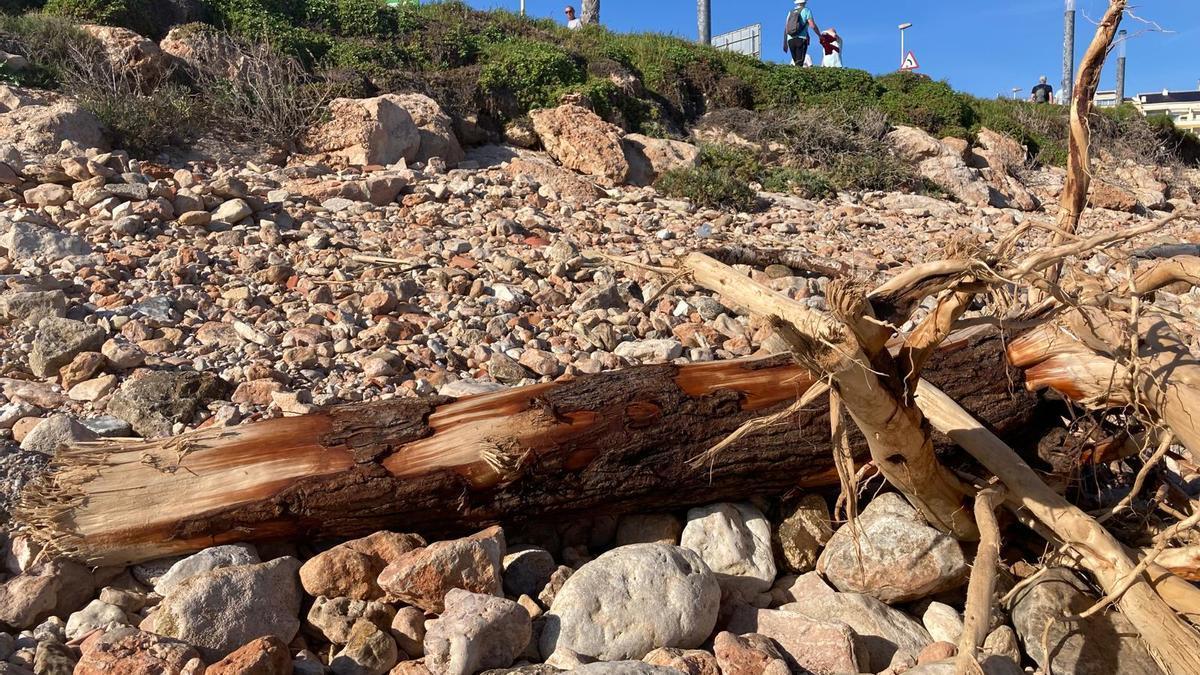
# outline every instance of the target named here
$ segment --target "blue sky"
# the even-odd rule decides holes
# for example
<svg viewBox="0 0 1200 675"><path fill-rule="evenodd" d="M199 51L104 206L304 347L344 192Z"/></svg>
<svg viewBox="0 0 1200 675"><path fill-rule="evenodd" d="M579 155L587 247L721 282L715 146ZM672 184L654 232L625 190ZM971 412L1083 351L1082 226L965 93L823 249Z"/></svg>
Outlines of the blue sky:
<svg viewBox="0 0 1200 675"><path fill-rule="evenodd" d="M925 74L950 81L955 88L986 97L1019 85L1027 91L1043 73L1057 89L1060 78L1064 0L809 0L819 27L835 27L845 40L845 64L878 73L896 68L900 59L898 25L904 21L915 24L908 32L907 44L915 53ZM1160 32L1129 17L1121 26L1129 30L1126 95L1165 89L1196 89L1200 78L1200 0L1133 0L1135 15L1158 23L1169 32ZM619 31L657 31L694 39L696 35L695 0L602 0L602 19L609 28ZM712 0L713 34L755 23L763 23L765 58L782 60L782 22L792 3L788 0ZM1106 0L1078 0L1076 49L1081 57L1107 4ZM525 0L528 14L561 20L564 4L578 5L578 0ZM467 0L470 5L481 8L502 7L516 11L520 0ZM1106 69L1100 87L1113 89L1115 76L1111 63Z"/></svg>

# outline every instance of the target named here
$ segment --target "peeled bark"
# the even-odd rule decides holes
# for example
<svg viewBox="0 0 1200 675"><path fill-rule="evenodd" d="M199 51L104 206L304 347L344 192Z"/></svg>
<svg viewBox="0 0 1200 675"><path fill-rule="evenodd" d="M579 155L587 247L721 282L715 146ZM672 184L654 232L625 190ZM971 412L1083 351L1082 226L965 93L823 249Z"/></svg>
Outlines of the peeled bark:
<svg viewBox="0 0 1200 675"><path fill-rule="evenodd" d="M386 528L440 535L496 522L512 523L535 518L653 510L781 493L797 487L835 485L837 477L830 452L827 407L817 403L788 422L752 433L697 470L688 463L751 418L783 409L813 383L810 374L785 357L680 366L644 366L461 399L405 399L341 406L301 417L281 418L225 429L202 430L163 441L116 440L62 450L49 477L27 488L15 518L32 534L54 550L98 564L128 564L223 543L289 537L351 537ZM1033 395L1009 390L1000 338L981 336L951 340L933 358L928 375L995 427L1027 433L1037 405ZM865 441L855 434L853 444L860 453Z"/></svg>

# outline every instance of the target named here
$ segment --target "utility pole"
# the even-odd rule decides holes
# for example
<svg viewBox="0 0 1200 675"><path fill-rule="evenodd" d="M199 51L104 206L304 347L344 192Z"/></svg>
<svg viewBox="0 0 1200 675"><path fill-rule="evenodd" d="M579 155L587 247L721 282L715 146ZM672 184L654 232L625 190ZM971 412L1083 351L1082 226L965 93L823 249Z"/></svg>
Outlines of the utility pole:
<svg viewBox="0 0 1200 675"><path fill-rule="evenodd" d="M711 45L711 0L697 0L698 41L702 44Z"/></svg>
<svg viewBox="0 0 1200 675"><path fill-rule="evenodd" d="M1063 59L1062 81L1060 90L1063 94L1063 103L1069 105L1072 95L1074 81L1075 33L1076 6L1075 0L1065 0Z"/></svg>
<svg viewBox="0 0 1200 675"><path fill-rule="evenodd" d="M1125 99L1125 83L1127 55L1127 30L1120 30L1117 37L1118 45L1118 54L1116 80L1116 105L1119 106L1123 104Z"/></svg>
<svg viewBox="0 0 1200 675"><path fill-rule="evenodd" d="M582 0L581 5L581 20L584 25L600 25L600 0Z"/></svg>

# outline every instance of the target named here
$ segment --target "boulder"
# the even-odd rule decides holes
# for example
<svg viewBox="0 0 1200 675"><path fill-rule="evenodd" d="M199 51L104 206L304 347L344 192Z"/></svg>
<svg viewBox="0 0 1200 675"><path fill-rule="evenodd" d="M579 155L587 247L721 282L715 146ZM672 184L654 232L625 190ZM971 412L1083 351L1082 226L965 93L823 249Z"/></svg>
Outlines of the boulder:
<svg viewBox="0 0 1200 675"><path fill-rule="evenodd" d="M654 650L645 656L642 661L651 665L672 668L688 675L721 675L720 665L714 655L702 650L687 650L671 647L667 647Z"/></svg>
<svg viewBox="0 0 1200 675"><path fill-rule="evenodd" d="M92 601L82 609L71 614L68 618L65 629L65 637L70 640L74 640L98 628L106 630L114 626L128 625L129 623L126 613L119 607L97 599Z"/></svg>
<svg viewBox="0 0 1200 675"><path fill-rule="evenodd" d="M182 640L196 646L207 661L214 661L224 657L250 641L263 636L273 636L289 644L300 628L299 618L301 595L297 575L300 564L295 558L283 557L266 563L227 567L196 575L179 584L168 594L148 620L148 628L156 633Z"/></svg>
<svg viewBox="0 0 1200 675"><path fill-rule="evenodd" d="M66 314L66 299L62 290L50 290L48 291L11 291L0 296L0 318L13 322L23 322L29 325L36 326L43 318L62 317Z"/></svg>
<svg viewBox="0 0 1200 675"><path fill-rule="evenodd" d="M651 185L661 174L674 169L693 168L699 164L700 151L697 146L681 141L651 137L640 134L626 134L622 141L630 167L628 182L633 185Z"/></svg>
<svg viewBox="0 0 1200 675"><path fill-rule="evenodd" d="M19 629L31 628L50 616L66 616L81 608L93 597L94 579L89 570L80 564L63 560L56 560L35 565L4 582L0 589L0 623Z"/></svg>
<svg viewBox="0 0 1200 675"><path fill-rule="evenodd" d="M20 442L20 449L52 456L61 447L83 441L91 441L99 438L97 434L81 424L72 417L66 414L59 413L45 419L35 426Z"/></svg>
<svg viewBox="0 0 1200 675"><path fill-rule="evenodd" d="M378 586L392 599L399 600L433 613L441 613L444 609L443 598L450 589L458 588L481 594L502 595L502 561L505 551L504 533L500 527L491 527L472 536L454 540L436 542L401 555L387 566L378 577Z"/></svg>
<svg viewBox="0 0 1200 675"><path fill-rule="evenodd" d="M1161 672L1133 627L1120 612L1100 612L1081 621L1065 622L1060 619L1063 613L1078 614L1095 603L1096 599L1085 592L1086 586L1071 572L1064 568L1051 568L1031 584L1018 591L1010 606L1012 623L1027 655L1045 671L1083 675L1118 673L1125 675L1157 675ZM1047 634L1045 626L1052 623Z"/></svg>
<svg viewBox="0 0 1200 675"><path fill-rule="evenodd" d="M287 645L274 636L267 636L254 640L239 648L221 660L205 669L205 675L289 675L293 672L291 656Z"/></svg>
<svg viewBox="0 0 1200 675"><path fill-rule="evenodd" d="M969 571L960 546L953 538L927 525L915 509L897 493L886 493L873 500L858 517L856 529L844 526L834 533L818 560L817 570L839 590L867 594L889 603L903 602L920 598L961 585L966 579Z"/></svg>
<svg viewBox="0 0 1200 675"><path fill-rule="evenodd" d="M416 535L380 531L369 536L340 544L309 559L300 570L301 583L308 594L315 596L344 597L366 600L384 598L384 593L377 583L377 579L386 566L408 553L425 545L424 539Z"/></svg>
<svg viewBox="0 0 1200 675"><path fill-rule="evenodd" d="M689 510L680 543L683 548L696 552L716 577L725 594L736 594L747 600L769 589L775 578L776 570L772 549L770 524L758 509L747 503L720 503Z"/></svg>
<svg viewBox="0 0 1200 675"><path fill-rule="evenodd" d="M330 670L336 675L382 675L390 670L399 661L399 653L395 642L389 634L368 620L360 620L355 623L350 632L346 644L334 656L330 663Z"/></svg>
<svg viewBox="0 0 1200 675"><path fill-rule="evenodd" d="M434 157L440 157L451 169L464 159L465 155L455 134L452 120L434 99L419 93L395 94L397 104L406 110L419 130L420 142L415 158L416 162L425 162Z"/></svg>
<svg viewBox="0 0 1200 675"><path fill-rule="evenodd" d="M92 250L86 240L78 236L59 231L55 229L26 222L15 222L0 238L0 247L7 249L9 257L34 259L49 262L56 262L66 257L89 254Z"/></svg>
<svg viewBox="0 0 1200 675"><path fill-rule="evenodd" d="M808 494L796 502L785 505L782 510L782 519L775 531L774 540L776 548L779 554L778 558L790 571L800 574L806 573L814 569L821 550L833 535L828 505L820 495Z"/></svg>
<svg viewBox="0 0 1200 675"><path fill-rule="evenodd" d="M445 599L445 610L438 619L429 622L424 640L425 664L434 675L471 675L485 669L507 667L523 652L531 637L531 621L527 611L517 603L498 597L473 593L458 588L449 590Z"/></svg>
<svg viewBox="0 0 1200 675"><path fill-rule="evenodd" d="M619 185L625 183L629 175L630 167L622 146L620 129L603 120L590 110L573 104L565 104L556 108L531 111L530 118L534 128L547 152L561 165L577 172L595 177L609 185Z"/></svg>
<svg viewBox="0 0 1200 675"><path fill-rule="evenodd" d="M79 321L65 318L49 317L39 322L29 357L30 368L34 375L41 377L52 377L58 374L59 369L72 361L80 352L97 352L105 340L105 332L102 328Z"/></svg>
<svg viewBox="0 0 1200 675"><path fill-rule="evenodd" d="M963 621L958 612L952 607L943 603L934 601L929 604L922 616L922 623L933 640L957 645L963 630Z"/></svg>
<svg viewBox="0 0 1200 675"><path fill-rule="evenodd" d="M159 47L166 56L194 71L201 71L231 75L235 73L239 59L240 52L234 41L226 34L203 24L193 23L173 27L159 43Z"/></svg>
<svg viewBox="0 0 1200 675"><path fill-rule="evenodd" d="M886 139L898 157L915 165L919 174L945 190L960 202L976 207L993 206L1004 208L1012 207L1033 209L1038 207L1037 201L1019 182L1010 187L1008 170L1017 151L997 134L990 138L994 148L988 155L997 167L987 176L968 164L960 147L940 142L921 129L900 125L886 135ZM1020 154L1024 156L1022 147Z"/></svg>
<svg viewBox="0 0 1200 675"><path fill-rule="evenodd" d="M724 630L715 636L713 643L714 654L723 675L789 675L791 671L785 659L774 642L769 637L755 633L738 635Z"/></svg>
<svg viewBox="0 0 1200 675"><path fill-rule="evenodd" d="M23 154L45 155L59 152L65 145L77 153L92 148L104 150L108 148L103 125L95 115L83 109L73 99L48 92L35 93L18 87L0 86L0 144L10 145Z"/></svg>
<svg viewBox="0 0 1200 675"><path fill-rule="evenodd" d="M549 551L531 546L522 546L509 550L503 560L503 587L506 593L515 597L525 595L536 597L549 582L551 576L558 567Z"/></svg>
<svg viewBox="0 0 1200 675"><path fill-rule="evenodd" d="M588 203L602 196L603 192L592 182L551 162L533 157L529 158L514 158L505 164L505 171L515 178L526 178L533 181L559 199L583 203Z"/></svg>
<svg viewBox="0 0 1200 675"><path fill-rule="evenodd" d="M414 659L424 657L423 641L426 633L425 622L425 613L417 608L408 606L397 609L390 627L392 637L396 640L398 647L410 658Z"/></svg>
<svg viewBox="0 0 1200 675"><path fill-rule="evenodd" d="M1138 196L1125 187L1106 180L1095 179L1091 183L1088 198L1089 203L1093 208L1106 209L1130 213L1137 213L1139 206Z"/></svg>
<svg viewBox="0 0 1200 675"><path fill-rule="evenodd" d="M983 126L976 134L976 142L977 146L974 150L974 154L981 158L987 167L1003 173L1011 173L1019 169L1025 164L1027 153L1025 146L1008 136Z"/></svg>
<svg viewBox="0 0 1200 675"><path fill-rule="evenodd" d="M782 605L779 610L800 613L812 618L827 621L837 621L849 625L860 638L872 672L877 672L887 667L897 652L907 652L915 655L933 641L928 632L916 620L872 597L855 593L816 593L800 594L795 602Z"/></svg>
<svg viewBox="0 0 1200 675"><path fill-rule="evenodd" d="M80 647L81 656L74 671L75 675L200 675L205 672L205 667L197 650L184 642L130 627L119 627L105 632L97 638L85 640Z"/></svg>
<svg viewBox="0 0 1200 675"><path fill-rule="evenodd" d="M391 607L380 602L354 599L345 597L330 598L322 596L316 598L308 612L306 627L334 645L344 645L348 643L353 627L361 620L367 620L382 630L390 630L396 613Z"/></svg>
<svg viewBox="0 0 1200 675"><path fill-rule="evenodd" d="M316 154L332 163L351 166L388 165L401 161L412 162L416 160L421 146L421 133L412 116L404 106L402 96L393 93L364 99L337 98L329 103L329 120L309 131L300 145L304 152Z"/></svg>
<svg viewBox="0 0 1200 675"><path fill-rule="evenodd" d="M644 339L622 342L612 351L616 355L638 363L651 364L667 363L683 354L683 345L677 339Z"/></svg>
<svg viewBox="0 0 1200 675"><path fill-rule="evenodd" d="M217 569L239 565L255 564L261 562L254 547L248 544L230 544L206 548L182 559L172 565L154 584L154 591L161 596L167 596L175 587L194 576Z"/></svg>
<svg viewBox="0 0 1200 675"><path fill-rule="evenodd" d="M639 658L659 647L695 648L705 641L715 625L720 602L720 587L715 576L695 552L682 548L663 544L637 544L612 549L584 565L568 578L556 595L545 618L545 625L540 641L542 655L548 656L562 647L596 659L611 660Z"/></svg>
<svg viewBox="0 0 1200 675"><path fill-rule="evenodd" d="M816 675L842 673L855 673L867 670L867 653L854 631L846 623L818 619L798 613L758 608L742 605L734 610L725 629L734 634L759 634L772 639L792 668L800 672L810 672Z"/></svg>
<svg viewBox="0 0 1200 675"><path fill-rule="evenodd" d="M121 27L84 24L78 27L99 42L106 58L114 73L132 78L136 82L147 88L155 86L166 73L170 65L168 56L163 53L158 44L130 30Z"/></svg>
<svg viewBox="0 0 1200 675"><path fill-rule="evenodd" d="M202 404L222 396L227 388L225 382L213 374L190 371L154 371L125 381L109 400L107 411L114 416L130 423L137 433L146 438L167 436L171 434L173 425L180 422L187 423Z"/></svg>

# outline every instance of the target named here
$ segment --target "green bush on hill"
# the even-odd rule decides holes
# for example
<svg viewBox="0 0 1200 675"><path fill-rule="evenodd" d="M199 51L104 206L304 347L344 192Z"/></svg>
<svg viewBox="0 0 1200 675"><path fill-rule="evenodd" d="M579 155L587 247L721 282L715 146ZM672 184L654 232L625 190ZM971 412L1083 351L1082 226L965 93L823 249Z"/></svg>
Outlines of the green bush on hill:
<svg viewBox="0 0 1200 675"><path fill-rule="evenodd" d="M496 94L512 96L523 110L554 105L557 101L555 94L572 85L582 84L586 80L584 70L579 62L562 47L548 42L517 38L489 46L483 54L484 65L479 80L479 85L484 91Z"/></svg>
<svg viewBox="0 0 1200 675"><path fill-rule="evenodd" d="M935 81L925 76L903 72L883 75L875 79L884 90L880 99L880 107L887 113L891 123L915 126L939 136L963 136L974 122L974 112L967 97L953 90L947 83Z"/></svg>

